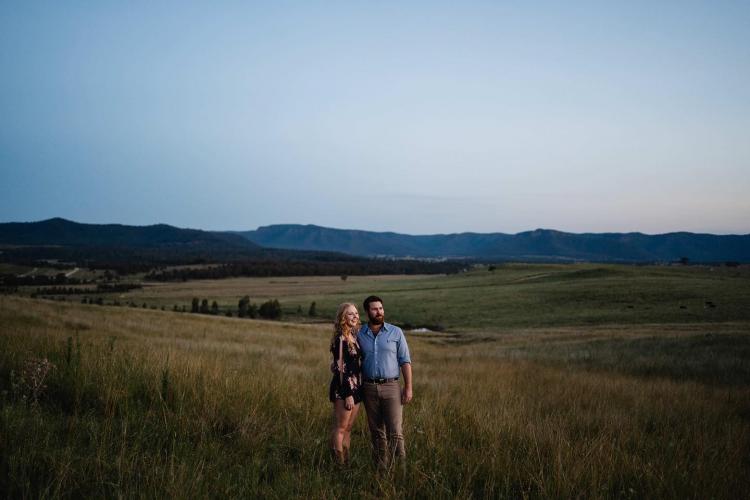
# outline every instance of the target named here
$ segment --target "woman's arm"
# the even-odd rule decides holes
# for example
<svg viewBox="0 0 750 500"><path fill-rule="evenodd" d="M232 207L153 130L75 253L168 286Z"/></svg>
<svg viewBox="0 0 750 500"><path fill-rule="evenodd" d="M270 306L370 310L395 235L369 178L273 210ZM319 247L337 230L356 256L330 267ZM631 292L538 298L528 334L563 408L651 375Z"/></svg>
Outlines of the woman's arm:
<svg viewBox="0 0 750 500"><path fill-rule="evenodd" d="M348 360L348 350L345 348L342 349L344 340L339 336L334 345L333 353L334 359L333 363L334 369L334 373L339 395L343 398L346 398L353 395L353 393L348 378L352 374L348 374L346 368Z"/></svg>

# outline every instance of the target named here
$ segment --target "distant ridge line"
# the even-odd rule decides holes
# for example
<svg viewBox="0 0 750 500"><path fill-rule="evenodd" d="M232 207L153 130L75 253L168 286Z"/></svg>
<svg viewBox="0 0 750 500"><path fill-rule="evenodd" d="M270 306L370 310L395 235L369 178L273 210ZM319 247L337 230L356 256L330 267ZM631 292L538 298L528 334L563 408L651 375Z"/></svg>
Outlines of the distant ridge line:
<svg viewBox="0 0 750 500"><path fill-rule="evenodd" d="M631 263L684 261L708 263L750 263L750 235L717 235L702 233L678 232L650 235L638 232L622 233L570 233L549 229L537 229L514 234L465 232L461 233L420 235L331 228L315 225L284 224L263 226L251 231L207 231L196 229L184 229L165 224L134 226L119 224L83 224L57 217L43 221L0 223L0 245L91 247L148 248L206 256L272 256L275 250L343 254L359 257L389 257L396 258L542 261L590 261Z"/></svg>
<svg viewBox="0 0 750 500"><path fill-rule="evenodd" d="M347 228L337 228L322 226L315 224L301 224L285 223L283 224L272 224L259 226L256 230L242 231L226 231L234 233L241 233L257 231L269 228L273 228L296 227L322 229L334 231L339 231L406 236L416 237L435 236L478 235L500 235L511 236L537 232L550 232L562 234L579 235L627 235L650 236L658 236L682 234L689 235L726 236L750 236L750 233L742 234L720 234L699 232L683 231L673 231L662 233L645 233L640 231L618 232L581 232L579 233L547 228L539 228L512 233L494 232L481 232L471 231L440 233L433 233L421 235L416 235L394 231L375 231Z"/></svg>
<svg viewBox="0 0 750 500"><path fill-rule="evenodd" d="M316 225L281 224L262 226L255 230L236 232L262 247L341 252L353 255L430 258L467 258L487 260L558 260L562 261L577 260L621 262L668 262L685 258L695 262L750 262L750 235L716 235L704 233L676 232L652 235L637 232L621 233L569 233L551 229L538 229L511 234L503 233L478 233L474 232L422 235L409 235L400 233L328 228Z"/></svg>

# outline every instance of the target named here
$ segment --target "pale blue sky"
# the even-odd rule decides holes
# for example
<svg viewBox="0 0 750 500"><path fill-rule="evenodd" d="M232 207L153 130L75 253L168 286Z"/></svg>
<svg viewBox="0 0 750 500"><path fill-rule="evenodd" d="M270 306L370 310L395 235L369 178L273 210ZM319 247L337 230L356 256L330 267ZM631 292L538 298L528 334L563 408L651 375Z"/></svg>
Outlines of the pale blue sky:
<svg viewBox="0 0 750 500"><path fill-rule="evenodd" d="M443 232L516 232L541 227L576 232L633 231L656 233L682 230L717 233L750 233L750 3L746 2L225 2L62 2L0 1L0 221L28 221L60 216L87 223L164 224L207 229L249 229L273 223L312 223L326 226L419 234Z"/></svg>

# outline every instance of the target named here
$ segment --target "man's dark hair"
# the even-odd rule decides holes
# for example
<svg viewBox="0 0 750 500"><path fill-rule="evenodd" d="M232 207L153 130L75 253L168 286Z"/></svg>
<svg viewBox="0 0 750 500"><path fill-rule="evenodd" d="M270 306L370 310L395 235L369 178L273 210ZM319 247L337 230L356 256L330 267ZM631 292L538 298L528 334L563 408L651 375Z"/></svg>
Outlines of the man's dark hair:
<svg viewBox="0 0 750 500"><path fill-rule="evenodd" d="M381 302L381 304L383 304L383 300L376 296L373 295L369 296L364 300L363 305L365 312L369 311L369 307L370 303L375 302Z"/></svg>

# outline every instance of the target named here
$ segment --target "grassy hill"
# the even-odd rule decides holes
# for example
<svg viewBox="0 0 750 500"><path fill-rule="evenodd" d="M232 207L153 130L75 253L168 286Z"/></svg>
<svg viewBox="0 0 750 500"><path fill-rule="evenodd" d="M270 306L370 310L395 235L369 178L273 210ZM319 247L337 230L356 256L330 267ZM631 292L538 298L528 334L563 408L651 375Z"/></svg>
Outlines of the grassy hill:
<svg viewBox="0 0 750 500"><path fill-rule="evenodd" d="M229 497L311 498L351 497L736 498L750 495L747 457L750 453L750 322L738 313L690 322L652 319L647 322L620 322L618 314L585 301L593 322L564 327L571 304L542 313L519 302L502 330L408 334L415 372L415 401L404 410L409 462L405 477L388 474L377 477L371 464L364 418L358 419L353 438L354 465L342 473L328 461L327 432L331 421L327 395L329 334L327 324L292 324L0 296L0 493L5 497ZM499 296L510 299L527 285L559 297L598 296L600 282L634 279L625 269L574 268L569 270L512 268L506 273L468 274L463 283L436 282L428 292L427 279L389 277L379 283L390 288L386 313L392 318L407 313L398 303L420 292L411 306L429 303L432 312L450 305L452 293L480 296L510 287ZM290 290L302 285L304 297L326 295L323 306L338 299L337 286L351 286L358 293L368 284L330 281L282 284ZM644 280L670 284L671 290L658 284L656 297L691 289L707 277L669 274L665 283L656 269L644 273ZM725 302L745 300L745 290L735 278L718 276L715 290L725 289ZM469 316L500 314L480 303ZM464 319L452 308L458 326Z"/></svg>

